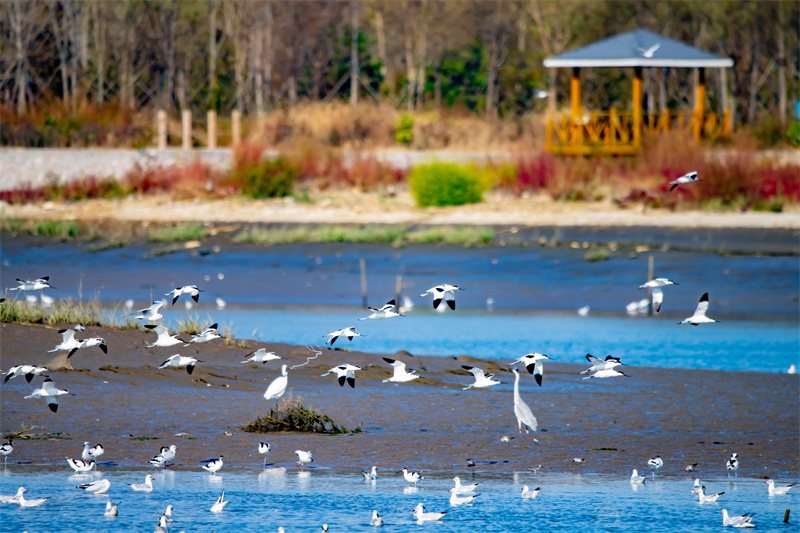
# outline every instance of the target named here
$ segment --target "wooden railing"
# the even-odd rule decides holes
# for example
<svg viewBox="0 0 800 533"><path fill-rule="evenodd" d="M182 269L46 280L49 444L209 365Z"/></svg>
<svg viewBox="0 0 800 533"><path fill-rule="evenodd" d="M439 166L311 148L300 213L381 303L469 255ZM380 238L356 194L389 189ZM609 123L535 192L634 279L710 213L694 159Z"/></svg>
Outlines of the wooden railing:
<svg viewBox="0 0 800 533"><path fill-rule="evenodd" d="M642 114L640 124L635 124L636 118L632 112L618 112L613 109L607 112L589 112L574 115L564 114L548 117L547 122L546 148L548 152L563 155L593 155L597 154L628 155L636 153L641 143L642 135L655 135L674 130L682 131L696 140L708 140L712 141L730 136L730 117L727 110L722 117L714 113L678 113L670 110L657 114ZM637 127L640 134L636 134Z"/></svg>

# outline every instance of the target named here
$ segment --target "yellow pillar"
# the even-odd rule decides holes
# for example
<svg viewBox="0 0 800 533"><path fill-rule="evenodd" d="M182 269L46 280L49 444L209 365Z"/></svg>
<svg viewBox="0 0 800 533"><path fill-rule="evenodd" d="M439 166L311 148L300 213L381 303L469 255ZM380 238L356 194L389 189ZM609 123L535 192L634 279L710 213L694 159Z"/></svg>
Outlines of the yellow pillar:
<svg viewBox="0 0 800 533"><path fill-rule="evenodd" d="M570 91L571 111L572 118L574 118L580 114L580 69L577 67L573 67L573 75L571 79Z"/></svg>
<svg viewBox="0 0 800 533"><path fill-rule="evenodd" d="M697 142L701 139L702 133L702 128L704 120L705 96L705 68L699 68L699 72L697 89L695 105L693 130L694 138Z"/></svg>
<svg viewBox="0 0 800 533"><path fill-rule="evenodd" d="M635 67L632 90L632 114L633 122L632 126L633 140L633 144L637 147L641 145L642 119L642 67Z"/></svg>

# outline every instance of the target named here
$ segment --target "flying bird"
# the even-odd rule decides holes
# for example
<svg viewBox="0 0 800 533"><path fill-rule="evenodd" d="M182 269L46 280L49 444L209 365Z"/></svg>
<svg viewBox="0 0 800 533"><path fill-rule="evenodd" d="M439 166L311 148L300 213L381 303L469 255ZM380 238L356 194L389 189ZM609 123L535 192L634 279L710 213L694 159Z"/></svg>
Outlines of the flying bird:
<svg viewBox="0 0 800 533"><path fill-rule="evenodd" d="M543 370L543 365L542 361L551 359L547 355L533 352L525 355L510 363L511 365L520 364L524 364L530 375L533 374L536 381L539 386L542 386Z"/></svg>
<svg viewBox="0 0 800 533"><path fill-rule="evenodd" d="M406 370L406 365L402 362L391 358L383 357L383 360L390 364L393 368L393 375L389 378L381 381L382 383L393 382L407 382L421 377L412 370L410 371Z"/></svg>
<svg viewBox="0 0 800 533"><path fill-rule="evenodd" d="M199 302L199 294L202 290L198 289L196 285L187 285L189 286L178 287L168 293L165 294L165 296L172 296L172 305L174 305L180 296L185 294L190 295L195 302Z"/></svg>
<svg viewBox="0 0 800 533"><path fill-rule="evenodd" d="M690 183L695 181L699 181L698 174L695 170L682 176L678 178L674 181L669 183L673 186L670 189L670 191L674 190L677 187L682 184Z"/></svg>
<svg viewBox="0 0 800 533"><path fill-rule="evenodd" d="M444 298L447 305L451 310L455 310L456 305L455 300L455 291L460 290L464 290L455 285L443 284L434 287L421 294L420 297L423 297L429 294L433 295L433 308L437 309Z"/></svg>
<svg viewBox="0 0 800 533"><path fill-rule="evenodd" d="M245 355L245 357L250 356L250 358L240 363L244 364L251 362L256 363L265 363L274 360L283 359L277 355L273 352L266 352L266 348L262 348Z"/></svg>
<svg viewBox="0 0 800 533"><path fill-rule="evenodd" d="M580 373L582 375L587 373L613 369L617 366L623 365L618 358L613 357L609 355L603 360L589 354L587 354L586 357L587 361L593 365L590 369L585 370Z"/></svg>
<svg viewBox="0 0 800 533"><path fill-rule="evenodd" d="M659 312L663 299L663 293L662 288L669 285L676 285L678 284L666 278L657 278L637 287L640 289L650 288L653 301L653 307L656 312Z"/></svg>
<svg viewBox="0 0 800 533"><path fill-rule="evenodd" d="M643 57L647 58L651 58L653 57L655 52L661 47L660 43L656 43L656 44L647 49L639 48L638 49L642 54Z"/></svg>
<svg viewBox="0 0 800 533"><path fill-rule="evenodd" d="M217 332L218 324L216 323L210 326L205 330L199 334L195 334L192 339L183 346L186 347L194 343L202 343L210 341L221 337Z"/></svg>
<svg viewBox="0 0 800 533"><path fill-rule="evenodd" d="M75 331L71 329L62 329L57 332L62 335L62 341L60 344L56 345L54 349L48 351L47 353L52 353L58 351L66 351L70 352L70 356L79 346L81 342L74 337Z"/></svg>
<svg viewBox="0 0 800 533"><path fill-rule="evenodd" d="M9 380L19 376L25 376L26 381L30 383L35 375L43 375L50 371L44 367L39 367L32 365L19 365L11 368L7 371L4 379L4 383L9 381Z"/></svg>
<svg viewBox="0 0 800 533"><path fill-rule="evenodd" d="M24 280L17 278L16 280L20 285L17 287L11 288L8 290L18 290L27 291L42 290L46 288L56 288L49 284L49 276L44 276L46 277L39 278L32 281L30 280Z"/></svg>
<svg viewBox="0 0 800 533"><path fill-rule="evenodd" d="M494 374L485 374L483 369L466 365L462 365L463 368L473 374L474 378L474 382L461 390L467 390L471 388L485 388L502 383L494 379Z"/></svg>
<svg viewBox="0 0 800 533"><path fill-rule="evenodd" d="M360 367L348 364L342 364L331 369L320 377L324 377L333 373L337 374L339 385L343 387L346 381L351 388L355 388L355 382L354 371L362 370Z"/></svg>
<svg viewBox="0 0 800 533"><path fill-rule="evenodd" d="M347 337L351 342L354 337L361 336L365 336L355 331L355 326L344 328L330 333L326 335L323 335L323 337L330 337L325 343L332 346L339 337Z"/></svg>
<svg viewBox="0 0 800 533"><path fill-rule="evenodd" d="M709 305L708 293L704 293L701 297L693 315L677 323L679 324L688 323L696 326L702 323L714 323L719 321L706 317L706 313Z"/></svg>
<svg viewBox="0 0 800 533"><path fill-rule="evenodd" d="M135 320L156 321L161 319L165 317L158 312L159 308L163 306L165 302L163 301L154 301L150 307L138 310L129 314L128 316L133 316Z"/></svg>
<svg viewBox="0 0 800 533"><path fill-rule="evenodd" d="M178 338L178 334L170 335L167 327L159 325L148 325L143 326L147 329L155 331L158 336L156 340L153 344L146 346L146 348L159 347L167 347L185 343L185 340Z"/></svg>
<svg viewBox="0 0 800 533"><path fill-rule="evenodd" d="M357 319L359 320L378 319L386 319L396 317L402 317L406 316L402 314L397 310L396 301L393 299L380 308L367 307L373 312L369 316Z"/></svg>
<svg viewBox="0 0 800 533"><path fill-rule="evenodd" d="M67 357L70 358L78 349L91 347L92 346L98 346L106 355L108 352L108 347L106 341L102 338L87 338L89 339L79 340L76 342L78 343L76 347L70 351Z"/></svg>
<svg viewBox="0 0 800 533"><path fill-rule="evenodd" d="M44 398L47 402L50 410L55 413L58 409L58 396L62 395L71 394L66 390L57 389L51 378L46 378L40 388L34 390L31 394L24 397L24 399L37 398Z"/></svg>
<svg viewBox="0 0 800 533"><path fill-rule="evenodd" d="M157 369L163 369L168 367L185 368L189 376L193 373L196 363L201 362L205 362L190 356L182 356L178 354L174 354L161 364Z"/></svg>

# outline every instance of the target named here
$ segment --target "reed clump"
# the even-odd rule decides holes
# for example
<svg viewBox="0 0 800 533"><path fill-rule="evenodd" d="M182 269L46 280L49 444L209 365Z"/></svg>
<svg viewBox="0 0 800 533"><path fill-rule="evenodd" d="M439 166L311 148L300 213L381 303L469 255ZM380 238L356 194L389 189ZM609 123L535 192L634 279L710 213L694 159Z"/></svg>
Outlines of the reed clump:
<svg viewBox="0 0 800 533"><path fill-rule="evenodd" d="M330 417L303 406L300 399L287 398L282 400L275 409L270 409L269 413L242 427L243 431L257 433L263 433L287 431L311 433L334 434L359 433L361 429L348 430L343 426L337 425Z"/></svg>

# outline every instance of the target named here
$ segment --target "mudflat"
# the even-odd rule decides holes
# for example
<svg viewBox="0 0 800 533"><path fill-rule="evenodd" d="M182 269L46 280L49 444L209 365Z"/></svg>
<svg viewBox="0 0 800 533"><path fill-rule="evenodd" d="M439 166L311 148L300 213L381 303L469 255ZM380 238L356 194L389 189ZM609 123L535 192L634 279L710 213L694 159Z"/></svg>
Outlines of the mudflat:
<svg viewBox="0 0 800 533"><path fill-rule="evenodd" d="M725 462L733 451L740 455L740 476L794 478L800 477L800 376L787 374L625 367L626 377L582 381L579 373L590 365L547 362L541 387L521 368L520 393L537 418L538 432L520 435L513 409L513 375L506 364L463 356L458 358L400 352L392 356L418 371L422 378L404 384L382 383L392 372L383 355L348 351L359 344L339 338L334 349L319 347L322 354L289 372L287 396L331 418L338 424L361 432L336 435L285 433L256 434L242 431L242 426L267 413L276 403L262 398L267 385L280 374L280 364L299 365L314 355L307 347L222 339L189 347L145 348L156 339L154 333L89 326L79 337L103 337L109 345L107 356L96 347L78 350L65 369L66 353L46 354L60 341L59 326L3 324L0 328L0 364L4 370L19 364L46 365L55 384L73 395L60 396L58 413L51 413L42 399L22 399L42 382L39 376L30 385L20 376L0 386L0 429L4 436L20 431L10 461L66 465L65 457L79 457L83 442L102 443L107 453L100 459L128 467L148 467L147 462L163 446L178 445L177 469L199 469L198 462L224 454L227 468L253 468L264 460L256 453L259 440L273 444L268 461L286 467L295 463L295 449L312 450L316 467L357 470L377 465L380 470L463 470L469 457L479 470L518 471L542 465L543 471L629 475L632 468L645 469L646 460L658 454L665 460L659 475L684 476L686 464L697 463L697 477L726 476ZM473 381L461 364L480 366L505 383L486 390L461 390ZM355 388L339 386L334 376L319 377L342 362L358 365ZM200 358L192 376L179 369L156 370L174 352ZM285 358L265 364L242 364L247 353L262 347Z"/></svg>

